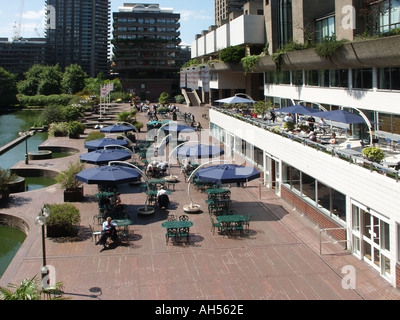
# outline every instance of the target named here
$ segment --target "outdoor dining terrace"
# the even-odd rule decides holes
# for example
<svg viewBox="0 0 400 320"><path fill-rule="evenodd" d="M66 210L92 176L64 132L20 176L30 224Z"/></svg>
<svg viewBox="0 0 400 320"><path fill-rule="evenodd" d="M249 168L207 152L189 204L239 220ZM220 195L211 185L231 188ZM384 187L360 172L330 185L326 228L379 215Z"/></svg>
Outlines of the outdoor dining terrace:
<svg viewBox="0 0 400 320"><path fill-rule="evenodd" d="M219 107L212 106L211 109L270 132L281 136L286 139L296 142L325 153L366 169L366 170L375 171L381 173L389 178L394 179L398 182L400 173L400 144L396 139L381 135L374 138L373 145L381 149L384 153L384 159L379 162L372 161L365 157L362 153L363 148L367 147L366 143L361 144L360 140L349 136L346 126L337 126L331 125L324 128L324 131L316 125L317 138L319 141L315 142L310 140L307 136L303 136L295 130L291 131L284 128L283 123L283 115L277 115L275 122L252 116L239 114L233 110ZM329 137L334 132L339 143L333 145L325 142Z"/></svg>

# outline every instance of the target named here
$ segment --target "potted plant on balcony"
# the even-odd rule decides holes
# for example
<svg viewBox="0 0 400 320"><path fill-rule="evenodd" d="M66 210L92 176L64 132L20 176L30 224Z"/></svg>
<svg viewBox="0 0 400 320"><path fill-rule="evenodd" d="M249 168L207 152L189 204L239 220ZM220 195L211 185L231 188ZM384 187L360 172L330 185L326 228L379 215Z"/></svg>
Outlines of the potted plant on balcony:
<svg viewBox="0 0 400 320"><path fill-rule="evenodd" d="M82 182L76 180L76 175L80 172L85 168L85 164L78 161L75 163L70 163L68 167L57 175L55 179L58 184L59 182L64 191L64 202L79 202L83 201L83 189Z"/></svg>
<svg viewBox="0 0 400 320"><path fill-rule="evenodd" d="M362 150L362 152L363 156L369 160L373 162L375 162L379 163L383 160L385 156L383 150L378 147L367 147Z"/></svg>

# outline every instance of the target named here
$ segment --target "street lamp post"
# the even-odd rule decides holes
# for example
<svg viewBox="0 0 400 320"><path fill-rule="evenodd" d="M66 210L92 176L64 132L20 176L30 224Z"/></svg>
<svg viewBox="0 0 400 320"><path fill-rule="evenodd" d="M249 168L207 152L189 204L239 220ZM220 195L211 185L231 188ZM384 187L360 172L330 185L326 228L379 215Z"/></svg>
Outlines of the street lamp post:
<svg viewBox="0 0 400 320"><path fill-rule="evenodd" d="M25 164L29 164L28 146L27 141L28 143L28 138L32 135L30 131L27 131L23 132L19 132L19 136L21 137L25 137L25 146L26 150L25 155Z"/></svg>
<svg viewBox="0 0 400 320"><path fill-rule="evenodd" d="M43 280L47 275L48 274L47 269L46 255L45 240L45 230L46 218L50 215L50 211L48 207L45 205L43 205L38 215L35 219L35 224L40 225L41 225L42 249L42 266L41 271L42 287L43 285Z"/></svg>

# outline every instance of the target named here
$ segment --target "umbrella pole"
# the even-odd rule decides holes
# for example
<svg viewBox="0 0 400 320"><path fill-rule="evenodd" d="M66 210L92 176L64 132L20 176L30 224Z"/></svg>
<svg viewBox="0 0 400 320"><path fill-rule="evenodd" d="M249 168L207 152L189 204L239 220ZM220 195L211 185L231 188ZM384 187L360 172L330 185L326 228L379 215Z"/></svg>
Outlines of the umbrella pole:
<svg viewBox="0 0 400 320"><path fill-rule="evenodd" d="M192 178L197 171L204 166L211 163L218 162L222 162L226 163L229 161L223 160L211 160L207 162L203 164L202 164L194 170L191 174L188 179L188 197L190 201L190 208L193 208L193 203L190 192L190 186ZM200 207L199 205L196 206Z"/></svg>
<svg viewBox="0 0 400 320"><path fill-rule="evenodd" d="M116 164L123 164L131 166L137 170L138 170L141 175L144 179L146 184L146 189L149 190L150 190L149 186L148 181L149 180L147 176L141 169L134 165L130 163L121 161L113 161L109 162L109 165ZM147 195L145 203L145 211L147 211L147 209L148 195Z"/></svg>

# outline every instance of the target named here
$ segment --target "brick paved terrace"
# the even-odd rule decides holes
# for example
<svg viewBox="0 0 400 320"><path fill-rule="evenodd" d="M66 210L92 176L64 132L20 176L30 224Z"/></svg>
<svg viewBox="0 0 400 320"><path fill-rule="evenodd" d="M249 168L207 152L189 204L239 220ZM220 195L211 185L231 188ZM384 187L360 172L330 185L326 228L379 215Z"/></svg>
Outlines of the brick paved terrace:
<svg viewBox="0 0 400 320"><path fill-rule="evenodd" d="M65 297L75 300L396 300L400 298L400 291L392 287L371 267L345 251L341 244L325 243L320 254L320 231L317 226L284 201L276 197L275 192L260 186L258 179L249 182L246 187L231 186L232 209L241 214L252 214L249 231L240 236L228 237L212 232L210 219L206 203L206 194L191 187L190 192L193 202L201 205L201 212L188 215L194 224L190 229L190 243L165 243L165 229L160 226L167 218L168 214L180 215L184 213L183 206L189 203L188 186L183 177L179 166L173 165L170 172L180 178L170 196L171 204L167 211L156 208L154 215L149 216L137 215L137 208L143 206L146 198L139 186L127 184L120 186L121 200L134 224L130 228L129 242L102 252L93 240L89 228L94 216L98 213L97 200L94 195L98 190L97 185L84 185L85 201L75 203L81 214L81 223L79 241L63 241L47 238L46 243L47 264L55 267L57 281L63 282ZM24 243L0 281L1 287L11 283L18 284L22 279L40 275L42 252L40 228L32 222L44 203L60 203L64 200L59 184L42 189L13 195L8 208L0 208L0 213L17 216L27 221L30 231ZM63 170L67 164L79 158L79 154L87 151L84 147L84 134L81 139L51 138L42 145L59 145L77 148L81 152L67 158L30 161L28 167L49 169L57 171ZM208 113L209 107L190 107L179 105L181 112L192 112L206 130L209 124L203 115ZM355 271L355 288L346 287L346 266L353 266ZM146 113L138 113L138 120L146 123ZM145 139L146 125L139 134L139 139ZM15 167L26 167L22 160Z"/></svg>

